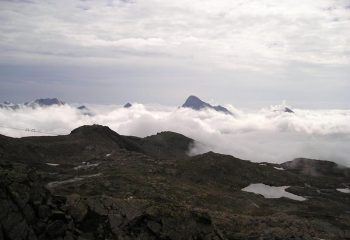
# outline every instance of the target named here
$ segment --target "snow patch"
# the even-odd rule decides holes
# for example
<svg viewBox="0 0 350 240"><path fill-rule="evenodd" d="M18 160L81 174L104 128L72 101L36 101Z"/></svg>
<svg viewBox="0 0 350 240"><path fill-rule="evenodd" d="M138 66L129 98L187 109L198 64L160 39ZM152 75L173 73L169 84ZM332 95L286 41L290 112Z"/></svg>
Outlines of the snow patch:
<svg viewBox="0 0 350 240"><path fill-rule="evenodd" d="M280 167L273 167L277 170L286 170L284 168Z"/></svg>
<svg viewBox="0 0 350 240"><path fill-rule="evenodd" d="M52 188L57 187L57 186L66 184L75 182L84 180L86 178L97 177L102 175L102 173L96 173L98 174L86 175L78 177L76 177L69 179L61 181L56 181L48 183L47 186L48 188Z"/></svg>
<svg viewBox="0 0 350 240"><path fill-rule="evenodd" d="M279 198L283 197L298 201L303 201L308 200L305 198L291 193L284 191L290 186L284 186L276 187L267 185L260 183L256 184L251 184L248 186L242 189L242 191L249 192L262 195L266 198Z"/></svg>
<svg viewBox="0 0 350 240"><path fill-rule="evenodd" d="M51 166L59 166L61 164L51 163L46 163L46 165Z"/></svg>
<svg viewBox="0 0 350 240"><path fill-rule="evenodd" d="M88 163L87 164L81 165L74 167L74 170L82 170L95 167L99 166L99 163L92 164Z"/></svg>
<svg viewBox="0 0 350 240"><path fill-rule="evenodd" d="M60 185L71 183L83 180L83 178L79 177L74 177L76 178L69 179L62 181L57 181L51 182L47 184L47 187L50 188L56 187Z"/></svg>
<svg viewBox="0 0 350 240"><path fill-rule="evenodd" d="M350 193L350 189L348 188L337 188L336 190L343 193Z"/></svg>

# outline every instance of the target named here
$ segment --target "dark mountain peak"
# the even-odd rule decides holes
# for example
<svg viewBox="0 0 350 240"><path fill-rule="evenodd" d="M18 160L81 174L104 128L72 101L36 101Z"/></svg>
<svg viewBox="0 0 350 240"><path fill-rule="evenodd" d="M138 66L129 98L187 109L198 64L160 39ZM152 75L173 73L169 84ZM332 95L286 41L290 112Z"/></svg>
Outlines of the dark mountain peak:
<svg viewBox="0 0 350 240"><path fill-rule="evenodd" d="M24 103L26 106L35 107L37 106L44 107L56 105L61 106L59 105L64 105L65 103L56 98L40 98L42 99L37 99L33 101Z"/></svg>
<svg viewBox="0 0 350 240"><path fill-rule="evenodd" d="M85 135L83 136L94 134L110 135L111 134L116 135L120 135L109 128L109 127L96 124L92 124L94 125L85 125L77 128L71 131L70 135Z"/></svg>
<svg viewBox="0 0 350 240"><path fill-rule="evenodd" d="M133 107L132 106L132 104L128 102L129 103L127 103L122 107L127 108Z"/></svg>
<svg viewBox="0 0 350 240"><path fill-rule="evenodd" d="M94 115L90 110L89 108L84 105L82 105L76 108L84 115L88 116L92 116Z"/></svg>
<svg viewBox="0 0 350 240"><path fill-rule="evenodd" d="M273 112L286 113L295 113L290 106L287 105L286 101L283 101L282 104L279 105L271 106L271 108Z"/></svg>
<svg viewBox="0 0 350 240"><path fill-rule="evenodd" d="M211 107L212 106L207 103L206 103L197 97L193 95L190 95L185 102L182 106L182 107L189 108L196 110L200 110L207 107Z"/></svg>
<svg viewBox="0 0 350 240"><path fill-rule="evenodd" d="M197 111L207 108L212 109L216 111L221 112L228 114L233 114L227 109L219 105L217 106L213 106L203 101L199 98L193 95L190 95L185 102L182 106L182 107L186 108L190 108Z"/></svg>
<svg viewBox="0 0 350 240"><path fill-rule="evenodd" d="M61 105L62 105L65 103L61 101L56 98L44 98L42 99L37 99L33 102L35 103L42 106Z"/></svg>
<svg viewBox="0 0 350 240"><path fill-rule="evenodd" d="M59 106L66 104L65 103L56 98L40 98L42 99L37 99L33 101L27 102L23 104L14 104L10 102L6 101L4 103L0 103L0 108L2 108L16 110L22 107L23 106L34 108L39 107Z"/></svg>
<svg viewBox="0 0 350 240"><path fill-rule="evenodd" d="M77 109L82 110L88 110L88 108L84 105L80 105L82 106L77 107Z"/></svg>
<svg viewBox="0 0 350 240"><path fill-rule="evenodd" d="M12 103L8 101L4 101L3 103L0 103L0 108L9 109L16 110L20 108L21 107L17 104Z"/></svg>
<svg viewBox="0 0 350 240"><path fill-rule="evenodd" d="M284 112L290 113L294 113L294 111L287 107L285 107L284 110Z"/></svg>
<svg viewBox="0 0 350 240"><path fill-rule="evenodd" d="M82 105L76 108L84 115L88 116L92 116L94 115L90 110L89 108L84 105Z"/></svg>

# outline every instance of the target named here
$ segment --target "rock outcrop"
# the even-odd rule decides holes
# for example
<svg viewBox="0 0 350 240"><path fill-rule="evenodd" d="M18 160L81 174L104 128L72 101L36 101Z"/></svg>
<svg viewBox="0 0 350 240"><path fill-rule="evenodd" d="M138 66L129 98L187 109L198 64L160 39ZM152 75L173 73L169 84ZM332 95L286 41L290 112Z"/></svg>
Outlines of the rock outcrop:
<svg viewBox="0 0 350 240"><path fill-rule="evenodd" d="M52 195L48 190L44 188L43 183L38 174L32 170L27 170L21 165L13 165L10 163L1 162L0 171L0 233L0 239L13 240L59 239L76 239L79 234L72 218L67 211L66 201L66 197Z"/></svg>

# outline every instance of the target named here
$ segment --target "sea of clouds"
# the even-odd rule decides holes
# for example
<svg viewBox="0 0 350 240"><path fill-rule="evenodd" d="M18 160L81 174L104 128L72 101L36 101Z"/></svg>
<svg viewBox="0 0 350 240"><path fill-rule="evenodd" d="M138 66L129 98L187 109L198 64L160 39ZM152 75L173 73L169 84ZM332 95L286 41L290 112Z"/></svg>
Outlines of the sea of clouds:
<svg viewBox="0 0 350 240"><path fill-rule="evenodd" d="M299 157L330 160L346 166L350 166L350 110L316 110L294 109L294 114L282 112L284 107L278 106L257 110L239 110L229 105L225 106L233 113L233 116L211 110L195 111L185 108L170 107L155 105L134 104L128 109L115 105L106 106L96 105L88 105L91 115L84 114L74 106L68 104L61 106L55 106L43 108L34 108L24 107L17 110L0 109L0 134L16 137L39 135L54 135L67 134L73 129L82 125L93 124L106 125L120 134L138 136L142 137L155 134L161 131L174 131L195 139L196 143L190 151L190 155L211 151L227 154L257 162L268 162L281 163ZM42 133L28 131L34 129Z"/></svg>

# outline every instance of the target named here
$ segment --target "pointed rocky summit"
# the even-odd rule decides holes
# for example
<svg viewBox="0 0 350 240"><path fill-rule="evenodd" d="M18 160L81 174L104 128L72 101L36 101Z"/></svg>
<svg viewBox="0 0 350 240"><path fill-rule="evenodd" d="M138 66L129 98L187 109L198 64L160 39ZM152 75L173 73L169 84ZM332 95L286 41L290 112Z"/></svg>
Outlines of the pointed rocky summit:
<svg viewBox="0 0 350 240"><path fill-rule="evenodd" d="M226 114L231 114L232 116L232 113L227 109L226 108L219 105L217 106L213 106L203 101L197 97L193 95L190 95L182 106L184 108L190 108L197 111L207 108L212 109L216 111L225 113Z"/></svg>

